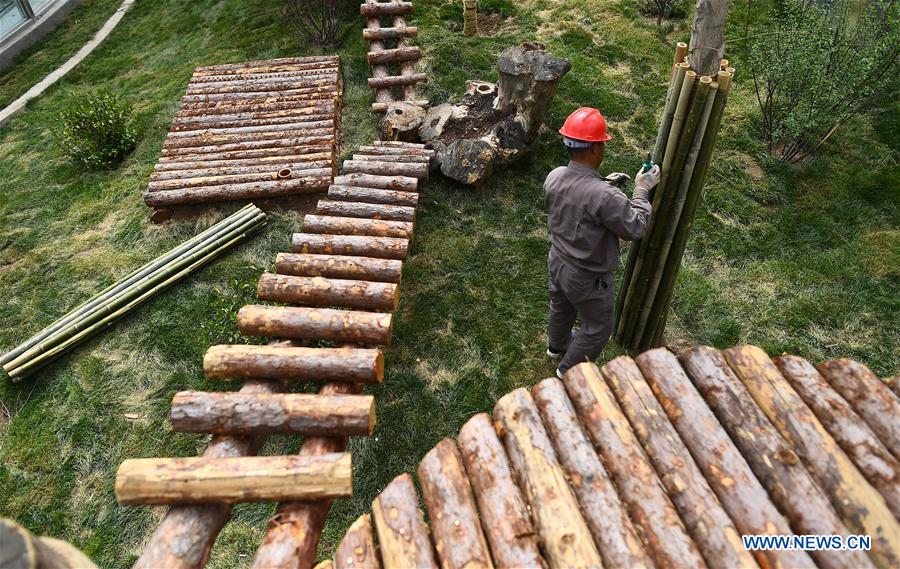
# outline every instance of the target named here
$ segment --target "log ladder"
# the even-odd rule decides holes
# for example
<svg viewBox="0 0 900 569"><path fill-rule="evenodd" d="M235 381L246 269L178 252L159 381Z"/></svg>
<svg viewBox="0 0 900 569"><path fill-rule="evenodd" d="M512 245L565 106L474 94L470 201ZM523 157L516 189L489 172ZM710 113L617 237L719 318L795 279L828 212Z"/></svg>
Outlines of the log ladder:
<svg viewBox="0 0 900 569"><path fill-rule="evenodd" d="M411 474L398 475L373 501L370 512L353 522L324 568L612 567L807 567L898 567L900 500L899 399L884 382L853 360L833 360L816 367L800 357L782 356L771 360L759 347L743 346L721 352L704 346L683 351L678 357L663 348L610 361L601 369L589 362L570 369L562 380L546 378L531 389L520 388L499 399L491 415L480 413L464 424L456 438L445 438L424 456L417 470L430 525L426 525ZM872 537L871 551L745 550L741 534L792 534L867 535Z"/></svg>
<svg viewBox="0 0 900 569"><path fill-rule="evenodd" d="M258 299L280 305L248 305L239 310L236 321L242 334L268 338L268 345L223 345L210 347L203 360L207 380L244 379L244 386L237 392L178 392L173 398L170 421L176 431L214 434L201 458L128 459L118 468L115 493L121 504L172 504L134 567L203 568L217 535L230 518L232 503L272 501L280 503L251 566L257 568L307 568L314 564L318 541L332 499L351 494L351 457L345 452L348 436L370 436L375 426L374 398L360 394L363 385L384 381L382 347L390 344L392 313L398 303L402 267L413 232L419 185L427 176L433 152L417 144L375 141L347 161L315 212L304 217L303 232L292 235L291 253L277 254L274 273L264 273L258 283ZM256 456L267 434L301 435L306 437L297 456ZM322 383L318 394L284 393L301 381Z"/></svg>
<svg viewBox="0 0 900 569"><path fill-rule="evenodd" d="M360 9L360 14L365 18L367 23L363 33L363 39L369 42L368 62L372 69L372 77L368 79L368 86L375 90L375 102L372 106L373 112L380 113L386 112L390 103L400 100L419 106L426 106L429 101L416 99L416 84L427 81L426 74L416 72L415 62L422 58L422 53L419 47L408 45L408 40L417 36L417 27L406 26L405 15L413 12L413 2L391 0L383 2L376 0L365 0ZM381 17L389 17L393 20L391 27L382 27ZM391 75L390 64L397 64L399 68L399 75ZM386 42L392 42L394 47L386 48ZM398 100L398 91L403 92Z"/></svg>

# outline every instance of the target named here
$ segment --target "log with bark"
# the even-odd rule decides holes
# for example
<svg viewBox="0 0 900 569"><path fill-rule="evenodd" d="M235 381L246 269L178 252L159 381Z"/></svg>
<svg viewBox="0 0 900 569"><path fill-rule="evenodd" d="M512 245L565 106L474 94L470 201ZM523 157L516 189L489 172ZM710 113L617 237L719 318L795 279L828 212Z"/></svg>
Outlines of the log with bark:
<svg viewBox="0 0 900 569"><path fill-rule="evenodd" d="M413 232L413 226L412 222L368 219L356 217L343 217L328 215L309 214L304 216L303 229L308 234L339 235L348 235L410 239Z"/></svg>
<svg viewBox="0 0 900 569"><path fill-rule="evenodd" d="M389 237L295 233L292 237L292 252L305 253L359 256L389 259L402 260L407 257L409 239Z"/></svg>
<svg viewBox="0 0 900 569"><path fill-rule="evenodd" d="M417 37L417 27L413 26L405 26L403 27L368 28L363 30L363 39L367 41L380 40L396 40L402 37Z"/></svg>
<svg viewBox="0 0 900 569"><path fill-rule="evenodd" d="M372 155L395 156L424 156L432 158L436 155L435 150L425 147L401 147L373 144L360 146L356 152Z"/></svg>
<svg viewBox="0 0 900 569"><path fill-rule="evenodd" d="M625 356L610 361L601 370L639 441L649 457L665 489L710 568L753 567L756 563L744 547L739 534L716 496L683 443L644 379L634 360ZM653 352L647 352L640 357L653 357Z"/></svg>
<svg viewBox="0 0 900 569"><path fill-rule="evenodd" d="M348 174L357 173L387 176L393 176L393 175L414 177L421 180L427 179L428 175L428 164L417 161L411 162L377 161L369 160L346 160L343 164L343 172Z"/></svg>
<svg viewBox="0 0 900 569"><path fill-rule="evenodd" d="M777 535L791 535L791 527L775 506L746 461L718 421L673 355L657 351L653 357L636 359L642 374L683 442L688 449L740 534ZM759 550L752 553L760 567L786 569L800 567L810 568L817 567L805 552L786 550Z"/></svg>
<svg viewBox="0 0 900 569"><path fill-rule="evenodd" d="M331 278L343 278L395 283L399 283L402 276L402 262L397 260L352 256L319 255L313 254L277 253L275 269L277 273L298 276L319 276Z"/></svg>
<svg viewBox="0 0 900 569"><path fill-rule="evenodd" d="M399 301L398 288L396 284L388 283L318 277L305 277L264 273L259 280L257 291L259 300L311 306L334 306L346 308L380 311L395 311Z"/></svg>
<svg viewBox="0 0 900 569"><path fill-rule="evenodd" d="M466 471L477 501L483 528L491 549L493 560L499 567L547 567L539 550L537 534L521 491L513 479L510 464L488 414L482 413L476 415L463 425L457 437Z"/></svg>
<svg viewBox="0 0 900 569"><path fill-rule="evenodd" d="M793 390L763 350L754 346L742 346L724 351L725 359L769 419L792 446L828 494L833 505L849 530L872 537L872 548L870 554L877 565L882 568L897 567L900 562L900 542L896 538L900 533L900 525L890 512L884 499L865 479L810 410Z"/></svg>
<svg viewBox="0 0 900 569"><path fill-rule="evenodd" d="M378 204L362 202L320 200L317 205L317 213L323 215L381 220L415 222L415 207Z"/></svg>
<svg viewBox="0 0 900 569"><path fill-rule="evenodd" d="M361 187L330 185L327 195L329 199L334 200L369 203L376 204L385 204L398 206L417 207L420 194L413 192L409 192L390 190L385 190Z"/></svg>
<svg viewBox="0 0 900 569"><path fill-rule="evenodd" d="M357 161L378 162L410 162L430 164L431 160L431 156L424 154L413 154L406 153L397 155L391 154L353 154L352 158Z"/></svg>
<svg viewBox="0 0 900 569"><path fill-rule="evenodd" d="M445 438L423 457L418 469L418 473L424 499L431 522L431 532L441 566L445 569L466 569L493 568L493 564L477 511L470 483L466 476L459 451L453 439Z"/></svg>
<svg viewBox="0 0 900 569"><path fill-rule="evenodd" d="M265 199L307 193L316 193L324 191L331 182L331 169L322 169L318 170L305 170L286 180L279 180L194 187L161 191L149 191L144 194L144 202L151 207L209 203L240 200Z"/></svg>
<svg viewBox="0 0 900 569"><path fill-rule="evenodd" d="M573 488L605 567L653 568L654 564L640 542L626 511L607 472L584 431L562 383L556 377L544 380L532 389L532 396L540 412L561 464Z"/></svg>
<svg viewBox="0 0 900 569"><path fill-rule="evenodd" d="M334 180L334 185L355 186L392 190L409 191L417 191L418 183L418 178L399 175L390 176L370 174L356 173L337 176Z"/></svg>
<svg viewBox="0 0 900 569"><path fill-rule="evenodd" d="M414 567L422 569L438 567L425 523L420 509L416 492L411 476L407 474L401 474L392 481L375 499L372 504L372 513L375 523L382 560L385 568Z"/></svg>
<svg viewBox="0 0 900 569"><path fill-rule="evenodd" d="M126 505L145 504L171 504L230 503L348 497L352 494L351 475L351 459L349 454L335 453L316 457L286 456L246 457L213 459L204 457L127 459L121 464L116 475L115 492L118 503Z"/></svg>
<svg viewBox="0 0 900 569"><path fill-rule="evenodd" d="M705 567L704 561L678 515L646 455L596 366L590 362L571 367L563 377L566 389L604 463L611 475L646 547L658 566Z"/></svg>
<svg viewBox="0 0 900 569"><path fill-rule="evenodd" d="M602 562L586 522L582 516L576 499L568 484L540 418L537 408L528 391L520 388L502 397L494 406L494 418L499 437L503 442L512 467L512 471L529 503L547 559L551 567L602 566Z"/></svg>
<svg viewBox="0 0 900 569"><path fill-rule="evenodd" d="M387 15L404 14L410 14L414 10L412 2L396 1L389 1L385 2L365 3L360 6L360 15L366 17L378 17Z"/></svg>
<svg viewBox="0 0 900 569"><path fill-rule="evenodd" d="M381 569L380 557L373 540L373 529L370 514L363 514L349 527L334 553L334 565L336 569Z"/></svg>
<svg viewBox="0 0 900 569"><path fill-rule="evenodd" d="M367 80L369 88L381 88L402 87L428 81L428 76L424 73L413 73L415 74L390 76L382 77L372 77Z"/></svg>
<svg viewBox="0 0 900 569"><path fill-rule="evenodd" d="M221 379L250 378L324 382L333 381L349 381L361 383L382 383L384 375L384 359L381 351L376 349L287 347L260 345L219 345L208 348L202 363L206 379Z"/></svg>
<svg viewBox="0 0 900 569"><path fill-rule="evenodd" d="M422 53L419 47L414 46L410 47L406 47L389 49L385 49L377 51L370 51L367 55L367 61L370 66L380 64L397 63L405 61L414 61L422 58Z"/></svg>
<svg viewBox="0 0 900 569"><path fill-rule="evenodd" d="M237 316L238 329L245 335L304 340L329 340L343 342L382 345L390 345L392 314L315 308L248 305L240 309Z"/></svg>

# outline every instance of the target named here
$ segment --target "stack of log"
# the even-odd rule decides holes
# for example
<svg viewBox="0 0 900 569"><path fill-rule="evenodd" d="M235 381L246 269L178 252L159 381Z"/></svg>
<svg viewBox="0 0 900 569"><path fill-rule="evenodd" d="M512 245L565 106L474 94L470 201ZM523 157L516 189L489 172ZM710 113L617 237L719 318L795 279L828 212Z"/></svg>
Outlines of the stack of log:
<svg viewBox="0 0 900 569"><path fill-rule="evenodd" d="M641 567L780 568L897 567L900 560L900 451L896 428L900 421L900 399L861 363L839 359L814 367L801 357L783 356L772 360L756 346L742 346L722 352L706 346L675 354L659 348L634 358L620 357L599 368L588 362L571 368L562 380L546 378L529 391L521 387L498 400L491 417L480 413L467 422L456 437L442 440L420 461L418 478L431 527L425 522L413 479L408 473L397 477L373 500L372 511L353 522L334 554L321 565L341 569L356 567ZM872 544L869 550L747 550L741 535L869 535Z"/></svg>
<svg viewBox="0 0 900 569"><path fill-rule="evenodd" d="M0 363L14 383L34 373L86 339L112 325L115 321L163 290L195 271L266 225L266 215L251 203L235 213L111 285L18 346L0 357Z"/></svg>
<svg viewBox="0 0 900 569"><path fill-rule="evenodd" d="M341 110L341 74L339 56L317 56L300 58L286 58L197 68L174 120L144 197L145 204L156 209L151 217L156 222L168 219L174 206L279 197L325 191L336 172L336 150Z"/></svg>
<svg viewBox="0 0 900 569"><path fill-rule="evenodd" d="M688 237L708 172L734 73L727 60L721 60L721 67L715 76L699 76L687 62L687 44L678 43L658 135L651 159L661 167L661 177L652 197L653 215L644 237L632 244L624 275L617 310L616 336L618 343L630 353L637 353L661 345L669 308Z"/></svg>
<svg viewBox="0 0 900 569"><path fill-rule="evenodd" d="M176 431L214 434L202 457L125 460L117 473L116 494L121 504L172 504L134 567L196 569L204 566L217 535L230 518L233 503L268 501L280 502L251 566L255 568L311 568L331 499L351 494L351 458L345 452L348 436L369 436L375 427L374 398L360 394L363 385L383 382L384 366L380 346L389 345L402 267L412 237L420 182L425 179L433 152L420 145L377 141L348 160L314 213L304 217L303 232L292 235L292 252L277 255L274 273L264 273L258 283L258 298L279 304L243 306L236 316L242 334L268 338L269 344L211 346L204 358L204 373L209 380L244 379L244 386L237 392L179 392L172 398L171 423ZM297 456L256 456L267 434L300 435L306 437ZM318 394L287 393L303 381L321 383Z"/></svg>
<svg viewBox="0 0 900 569"><path fill-rule="evenodd" d="M409 45L409 40L417 35L417 27L407 26L405 16L413 12L413 2L394 0L383 1L375 0L365 0L360 7L360 15L366 19L366 27L363 32L363 39L370 43L367 59L372 69L372 77L368 79L368 86L375 90L375 102L372 106L373 113L394 113L415 112L414 107L426 106L429 101L417 99L416 84L427 81L426 74L416 72L415 63L422 58L422 52L418 47ZM391 26L382 27L382 18L390 18ZM396 64L400 74L391 74L391 64Z"/></svg>

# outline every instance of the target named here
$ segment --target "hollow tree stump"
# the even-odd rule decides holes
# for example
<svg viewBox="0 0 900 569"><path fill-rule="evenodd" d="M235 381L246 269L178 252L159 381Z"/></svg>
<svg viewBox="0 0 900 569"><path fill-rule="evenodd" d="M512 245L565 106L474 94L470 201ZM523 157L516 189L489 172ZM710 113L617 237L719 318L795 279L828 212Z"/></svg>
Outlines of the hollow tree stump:
<svg viewBox="0 0 900 569"><path fill-rule="evenodd" d="M418 132L424 121L426 113L422 107L412 102L387 102L385 113L379 122L380 139L385 140L407 141L413 142L418 140Z"/></svg>

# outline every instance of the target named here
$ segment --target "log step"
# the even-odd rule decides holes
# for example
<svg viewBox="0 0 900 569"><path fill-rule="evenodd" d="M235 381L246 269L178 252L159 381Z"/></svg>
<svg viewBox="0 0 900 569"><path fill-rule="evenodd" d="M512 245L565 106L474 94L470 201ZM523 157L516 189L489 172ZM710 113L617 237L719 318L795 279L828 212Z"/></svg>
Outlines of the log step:
<svg viewBox="0 0 900 569"><path fill-rule="evenodd" d="M372 522L370 514L362 514L349 528L335 551L334 560L334 569L380 569L381 566L379 556L374 543Z"/></svg>
<svg viewBox="0 0 900 569"><path fill-rule="evenodd" d="M417 36L417 27L411 26L402 26L398 27L367 28L363 30L363 39L367 41L371 41L394 40L402 38L409 38Z"/></svg>
<svg viewBox="0 0 900 569"><path fill-rule="evenodd" d="M355 161L382 162L401 162L422 163L429 164L431 161L431 157L423 153L421 154L414 154L407 152L400 155L359 154L354 154L352 158Z"/></svg>
<svg viewBox="0 0 900 569"><path fill-rule="evenodd" d="M292 252L360 256L388 259L404 260L408 252L408 239L400 238L345 235L328 235L304 233L295 233L292 237Z"/></svg>
<svg viewBox="0 0 900 569"><path fill-rule="evenodd" d="M319 348L255 345L219 345L208 348L202 363L206 379L221 380L244 378L272 379L296 381L332 382L381 383L384 377L384 360L381 351L376 349L340 348Z"/></svg>
<svg viewBox="0 0 900 569"><path fill-rule="evenodd" d="M368 86L371 88L388 88L398 86L414 85L423 82L427 82L427 75L424 73L411 73L413 74L382 77L372 77L368 79Z"/></svg>
<svg viewBox="0 0 900 569"><path fill-rule="evenodd" d="M345 308L384 311L391 311L396 309L399 299L397 284L390 283L340 279L333 279L321 277L306 277L264 273L259 280L257 290L260 300L311 306L332 306Z"/></svg>
<svg viewBox="0 0 900 569"><path fill-rule="evenodd" d="M342 172L346 174L359 173L379 175L385 175L408 176L417 178L421 180L427 179L429 167L427 163L417 162L403 162L355 160L344 160L342 168Z"/></svg>
<svg viewBox="0 0 900 569"><path fill-rule="evenodd" d="M357 148L357 152L369 155L387 155L391 156L398 155L424 155L433 158L436 152L432 149L424 147L395 147L376 145L365 145Z"/></svg>
<svg viewBox="0 0 900 569"><path fill-rule="evenodd" d="M332 200L392 205L397 206L405 206L414 208L418 205L419 194L414 192L407 192L391 190L385 190L361 187L348 186L330 185L327 197Z"/></svg>
<svg viewBox="0 0 900 569"><path fill-rule="evenodd" d="M402 275L402 262L397 260L364 257L287 253L277 253L275 269L276 273L297 276L319 276L331 278L347 278L381 282L399 283Z"/></svg>
<svg viewBox="0 0 900 569"><path fill-rule="evenodd" d="M415 207L401 206L362 202L341 201L319 200L317 207L317 213L322 215L393 221L415 222Z"/></svg>
<svg viewBox="0 0 900 569"><path fill-rule="evenodd" d="M417 191L419 180L414 177L395 175L394 176L355 173L336 176L332 184L336 185L366 187L380 189L384 189L406 191Z"/></svg>
<svg viewBox="0 0 900 569"><path fill-rule="evenodd" d="M387 2L367 2L360 5L360 15L364 17L377 17L389 15L404 15L412 13L414 9L412 2L392 1Z"/></svg>
<svg viewBox="0 0 900 569"><path fill-rule="evenodd" d="M367 54L367 58L369 65L374 65L403 62L414 61L422 58L422 53L419 47L411 46L413 47L401 47L390 49L384 49L377 51L372 51Z"/></svg>
<svg viewBox="0 0 900 569"><path fill-rule="evenodd" d="M392 481L375 499L372 504L372 513L375 523L382 560L384 567L412 567L428 569L437 569L438 566L433 554L433 548L429 539L428 529L418 505L419 500L410 474L401 474Z"/></svg>
<svg viewBox="0 0 900 569"><path fill-rule="evenodd" d="M385 313L299 307L286 307L255 305L241 307L237 316L237 322L240 333L250 336L260 336L301 340L328 340L340 342L381 345L389 345L392 325L392 315Z"/></svg>
<svg viewBox="0 0 900 569"><path fill-rule="evenodd" d="M263 394L253 393L183 391L175 394L171 406L170 420L174 430L180 432L244 435L268 435L275 434L313 436L368 436L373 432L375 424L375 410L374 397L367 395L327 395L284 393Z"/></svg>
<svg viewBox="0 0 900 569"><path fill-rule="evenodd" d="M121 464L117 472L115 487L116 498L120 504L216 504L227 503L307 500L328 498L349 497L352 492L352 472L350 455L344 452L314 456L280 456L221 458L160 458L128 459Z"/></svg>
<svg viewBox="0 0 900 569"><path fill-rule="evenodd" d="M410 239L413 232L413 226L412 222L367 219L363 218L308 214L304 217L303 228L306 233L315 234L384 237Z"/></svg>

